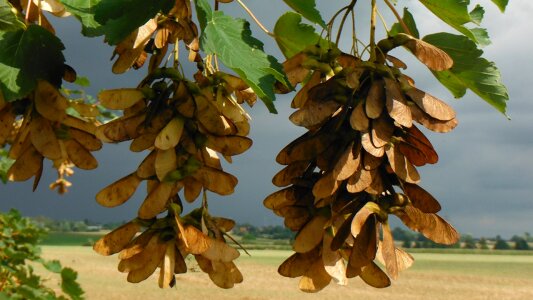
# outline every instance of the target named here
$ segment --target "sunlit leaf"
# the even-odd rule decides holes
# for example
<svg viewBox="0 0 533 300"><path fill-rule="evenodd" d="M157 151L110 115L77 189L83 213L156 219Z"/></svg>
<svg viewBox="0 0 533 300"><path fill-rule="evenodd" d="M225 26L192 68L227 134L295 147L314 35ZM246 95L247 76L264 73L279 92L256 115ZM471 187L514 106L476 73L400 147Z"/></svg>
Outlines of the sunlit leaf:
<svg viewBox="0 0 533 300"><path fill-rule="evenodd" d="M166 13L174 6L175 1L169 0L152 1L136 0L102 0L95 6L94 17L97 22L104 25L102 29L105 34L107 42L112 45L116 45L126 38L131 33L151 19L155 17L159 12Z"/></svg>
<svg viewBox="0 0 533 300"><path fill-rule="evenodd" d="M495 4L496 4L501 11L504 12L509 1L510 0L490 0Z"/></svg>
<svg viewBox="0 0 533 300"><path fill-rule="evenodd" d="M302 15L310 21L319 25L323 28L326 29L326 24L321 15L320 16L320 11L317 10L315 0L283 0L288 5L294 10Z"/></svg>
<svg viewBox="0 0 533 300"><path fill-rule="evenodd" d="M404 10L402 20L409 30L409 32L405 32L402 26L398 23L393 24L389 32L390 35L395 35L399 33L406 33L411 35L416 38L419 38L419 33L415 20L413 16L409 11L407 7L405 7Z"/></svg>
<svg viewBox="0 0 533 300"><path fill-rule="evenodd" d="M473 21L468 9L469 0L418 0L438 17L445 22L466 36L475 43L482 45L486 45L491 44L485 29L479 28L470 29L464 25Z"/></svg>
<svg viewBox="0 0 533 300"><path fill-rule="evenodd" d="M250 86L271 112L276 112L273 102L275 100L274 87L276 82L280 82L287 86L290 86L281 66L274 57L268 55L263 52L263 43L253 37L247 21L240 19L235 19L226 15L220 11L216 11L211 14L211 18L207 20L207 24L201 38L201 49L210 54L217 54L217 56L224 64L235 72Z"/></svg>
<svg viewBox="0 0 533 300"><path fill-rule="evenodd" d="M103 35L104 31L102 25L96 21L94 16L97 5L103 0L61 0L61 2L64 6L66 10L72 14L81 22L82 26L82 34L89 37L93 37Z"/></svg>
<svg viewBox="0 0 533 300"><path fill-rule="evenodd" d="M13 6L6 0L0 0L0 31L13 31L25 28L25 25L14 12Z"/></svg>
<svg viewBox="0 0 533 300"><path fill-rule="evenodd" d="M320 38L320 37L315 31L315 27L302 23L302 19L301 15L293 12L287 12L278 19L274 28L275 39L280 49L285 56L285 57L290 58L302 51L309 46L319 43L327 45L327 42Z"/></svg>
<svg viewBox="0 0 533 300"><path fill-rule="evenodd" d="M6 32L0 32L0 89L6 101L10 102L26 95L34 88L38 79L44 79L57 87L61 84L64 71L64 65L65 59L62 53L64 46L58 38L47 30L40 26L36 25L30 25L26 30L22 30Z"/></svg>
<svg viewBox="0 0 533 300"><path fill-rule="evenodd" d="M68 295L74 300L79 300L83 299L84 292L81 288L78 282L76 281L77 277L77 272L70 268L63 268L61 272L61 288L64 293Z"/></svg>
<svg viewBox="0 0 533 300"><path fill-rule="evenodd" d="M472 41L462 36L445 33L438 33L424 37L424 41L434 45L445 51L453 59L454 63L453 67L449 70L433 73L437 78L445 87L449 89L456 98L463 98L468 88L499 111L505 114L506 110L506 103L509 99L508 91L502 81L500 72L494 63L489 61L482 57L483 51L479 49Z"/></svg>

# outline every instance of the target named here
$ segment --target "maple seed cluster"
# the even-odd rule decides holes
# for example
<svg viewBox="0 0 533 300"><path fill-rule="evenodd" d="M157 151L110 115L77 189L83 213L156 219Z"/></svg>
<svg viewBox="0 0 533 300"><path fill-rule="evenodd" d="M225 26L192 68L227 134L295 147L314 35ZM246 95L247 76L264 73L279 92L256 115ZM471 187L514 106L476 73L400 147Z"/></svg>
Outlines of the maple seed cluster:
<svg viewBox="0 0 533 300"><path fill-rule="evenodd" d="M73 174L72 166L87 170L91 170L97 167L98 163L90 152L100 150L102 143L95 136L99 111L96 106L79 101L70 100L63 96L56 87L46 81L38 81L36 89L26 98L16 102L7 104L0 101L0 145L7 143L11 144L9 157L15 161L8 171L8 180L13 181L25 181L35 176L33 190L37 188L43 169L43 158L49 159L58 173L58 179L50 185L51 189L57 189L60 194L65 193L71 184L64 178ZM68 109L74 111L79 117L67 113Z"/></svg>
<svg viewBox="0 0 533 300"><path fill-rule="evenodd" d="M100 103L107 108L123 110L123 116L99 127L95 134L103 141L116 143L131 140L130 150L136 152L151 150L135 171L105 188L96 195L97 202L106 207L114 207L122 204L132 197L142 180L147 182L147 195L138 212L138 219L127 226L120 228L106 236L95 245L96 252L108 255L121 251L120 272L129 272L128 281L135 282L146 279L162 263L161 273L163 286L169 286L170 266L182 266L183 258L192 253L201 267L219 287L229 288L243 280L240 276L225 276L229 274L240 274L232 261L239 256L238 251L225 244L224 236L233 226L233 221L209 217L205 198L200 213L194 213L181 217L182 203L178 192L182 190L186 202L193 203L205 189L223 196L232 194L237 183L237 177L223 171L219 155L230 161L232 156L244 153L253 143L246 136L249 132L249 117L239 104L236 94L243 92L249 88L242 80L234 76L219 72L206 77L199 72L196 76L197 81L192 82L182 78L171 69L160 69L150 76L158 80L147 79L146 85L138 89L107 90L99 94ZM146 229L143 234L130 241L140 229L140 224ZM163 211L170 211L167 217L156 219ZM140 250L135 255L131 255L130 247Z"/></svg>
<svg viewBox="0 0 533 300"><path fill-rule="evenodd" d="M292 107L298 109L289 118L294 124L305 127L308 131L281 150L276 159L278 163L287 166L272 178L275 185L284 188L264 199L264 205L283 218L286 226L297 233L293 246L295 253L279 267L279 274L288 277L300 277L299 289L308 292L318 292L332 281L345 286L349 278L358 276L372 287L382 288L390 285L389 276L396 280L399 272L411 266L414 259L402 249L395 247L388 219L390 215L395 215L408 227L439 243L452 244L458 241L459 236L455 229L436 214L440 209L439 203L419 185L420 177L415 167L438 162L438 156L430 142L413 123L418 122L432 131L445 132L452 130L457 124L453 109L440 100L416 88L413 81L400 71L401 61L386 54L389 50L400 45L406 46L423 62L433 69L449 69L454 62L441 50L407 35L392 40L386 39L379 45L383 48L375 61L362 61L358 58L335 49L328 49L312 46L289 59L283 65L291 83L304 85L292 100ZM374 261L379 260L386 268L386 274Z"/></svg>

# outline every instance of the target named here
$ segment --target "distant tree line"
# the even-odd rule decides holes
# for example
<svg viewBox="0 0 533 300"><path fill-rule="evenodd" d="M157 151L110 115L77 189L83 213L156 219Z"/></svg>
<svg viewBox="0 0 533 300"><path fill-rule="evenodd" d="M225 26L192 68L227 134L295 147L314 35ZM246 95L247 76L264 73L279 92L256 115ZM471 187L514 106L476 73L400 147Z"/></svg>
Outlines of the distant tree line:
<svg viewBox="0 0 533 300"><path fill-rule="evenodd" d="M237 224L232 231L233 234L241 237L246 240L251 240L259 238L263 238L279 240L293 240L295 236L295 233L289 229L283 226L278 225L262 226L255 226L248 223L242 224Z"/></svg>
<svg viewBox="0 0 533 300"><path fill-rule="evenodd" d="M95 222L88 219L84 219L83 221L77 220L57 220L46 217L40 216L32 218L35 223L49 231L56 232L88 232L104 230L112 230L121 225L125 223L125 221L122 222L102 223Z"/></svg>
<svg viewBox="0 0 533 300"><path fill-rule="evenodd" d="M527 231L523 236L515 235L508 241L505 240L498 235L494 238L484 238L486 237L476 238L469 234L463 234L459 242L453 245L444 245L438 244L428 239L421 234L406 230L399 227L396 227L393 231L393 235L396 241L401 241L401 246L405 248L452 248L475 249L483 249L506 250L514 249L515 250L531 250L529 243L533 242L531 235Z"/></svg>
<svg viewBox="0 0 533 300"><path fill-rule="evenodd" d="M493 238L486 238L484 237L476 238L469 234L463 234L460 241L453 245L444 245L438 244L426 238L421 234L397 227L393 229L393 237L403 248L459 248L468 249L523 250L531 250L529 243L533 243L533 238L528 231L522 235L515 235L509 240L505 240L499 235ZM82 232L106 230L111 230L125 223L126 222L103 223L99 223L86 219L82 221L62 220L56 220L45 217L35 217L33 219L36 223L50 231L61 232ZM295 236L294 232L281 225L257 226L247 223L237 224L233 229L232 234L240 237L245 240L253 240L260 238L279 240L293 240Z"/></svg>

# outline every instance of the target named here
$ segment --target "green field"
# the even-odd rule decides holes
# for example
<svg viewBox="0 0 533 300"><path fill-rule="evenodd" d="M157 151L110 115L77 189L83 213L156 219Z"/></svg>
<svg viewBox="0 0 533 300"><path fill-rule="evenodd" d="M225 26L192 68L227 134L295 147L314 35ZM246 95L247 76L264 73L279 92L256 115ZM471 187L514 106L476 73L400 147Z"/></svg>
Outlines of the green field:
<svg viewBox="0 0 533 300"><path fill-rule="evenodd" d="M91 245L106 233L100 232L49 232L40 244L42 245L59 246L87 246Z"/></svg>
<svg viewBox="0 0 533 300"><path fill-rule="evenodd" d="M219 299L407 299L533 299L533 255L513 255L414 253L416 261L414 266L401 274L399 279L390 288L379 290L366 286L359 278L351 279L347 287L332 284L318 294L303 294L297 289L298 279L283 278L277 274L277 266L292 252L281 250L251 250L252 257L242 254L237 263L245 278L243 283L230 290L220 290L211 283L206 274L199 272L193 261L189 261L190 272L177 276L177 284L174 289L162 290L157 287L157 277L153 276L144 282L135 285L126 282L125 275L116 270L118 260L115 256L103 257L96 254L88 247L43 246L43 253L46 258L60 259L64 265L72 267L79 272L81 285L87 293L87 299L202 299L208 297Z"/></svg>

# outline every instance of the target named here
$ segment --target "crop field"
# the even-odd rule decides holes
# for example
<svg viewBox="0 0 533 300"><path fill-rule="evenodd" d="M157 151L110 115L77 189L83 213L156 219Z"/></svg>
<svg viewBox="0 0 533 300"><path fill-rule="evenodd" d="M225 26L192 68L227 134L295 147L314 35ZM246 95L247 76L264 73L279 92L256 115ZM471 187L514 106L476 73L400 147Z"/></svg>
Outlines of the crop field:
<svg viewBox="0 0 533 300"><path fill-rule="evenodd" d="M119 273L116 268L119 259L115 256L103 257L93 253L91 247L69 246L43 246L43 256L48 259L59 259L65 266L69 266L79 271L79 279L88 299L207 299L212 296L218 299L407 299L533 299L533 255L505 255L444 253L413 253L416 261L412 268L400 274L400 278L389 288L380 290L366 286L359 278L351 279L347 287L332 284L318 294L304 294L297 289L298 279L283 278L277 274L277 266L292 252L280 250L251 250L252 257L242 254L237 263L246 280L231 290L221 290L212 284L207 275L201 272L192 261L188 262L191 269L188 273L177 276L176 288L164 290L158 289L156 275L139 284L126 283L126 274ZM54 284L53 275L50 284Z"/></svg>

